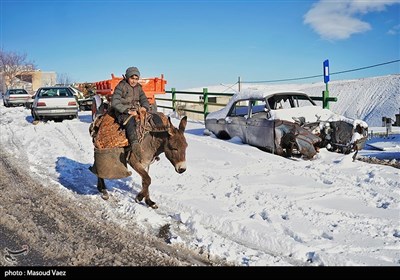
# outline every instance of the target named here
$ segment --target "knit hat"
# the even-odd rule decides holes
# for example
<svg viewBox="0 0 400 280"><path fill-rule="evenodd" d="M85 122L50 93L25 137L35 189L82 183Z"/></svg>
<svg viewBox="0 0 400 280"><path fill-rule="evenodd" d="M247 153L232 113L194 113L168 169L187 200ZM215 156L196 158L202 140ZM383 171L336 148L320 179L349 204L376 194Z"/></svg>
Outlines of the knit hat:
<svg viewBox="0 0 400 280"><path fill-rule="evenodd" d="M140 77L140 73L137 67L129 67L126 71L125 77L128 78L132 77L130 76L137 75L139 77Z"/></svg>

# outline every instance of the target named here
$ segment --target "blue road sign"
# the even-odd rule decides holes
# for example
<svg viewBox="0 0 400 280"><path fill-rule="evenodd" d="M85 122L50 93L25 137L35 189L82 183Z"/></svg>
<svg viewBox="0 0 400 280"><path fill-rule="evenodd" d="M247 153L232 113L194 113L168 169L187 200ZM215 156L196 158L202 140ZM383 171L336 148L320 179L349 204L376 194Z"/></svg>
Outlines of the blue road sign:
<svg viewBox="0 0 400 280"><path fill-rule="evenodd" d="M329 61L328 59L323 62L323 71L324 79L324 83L328 83L330 79L329 74Z"/></svg>

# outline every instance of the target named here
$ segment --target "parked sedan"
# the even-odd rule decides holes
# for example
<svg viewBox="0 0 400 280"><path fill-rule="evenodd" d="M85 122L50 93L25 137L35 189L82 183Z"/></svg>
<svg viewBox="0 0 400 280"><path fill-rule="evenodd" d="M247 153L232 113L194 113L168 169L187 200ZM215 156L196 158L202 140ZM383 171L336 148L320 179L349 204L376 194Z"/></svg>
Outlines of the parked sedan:
<svg viewBox="0 0 400 280"><path fill-rule="evenodd" d="M205 123L205 128L221 139L229 139L233 137L239 137L243 142L260 148L269 152L283 156L302 155L306 158L312 158L317 152L319 148L325 147L329 150L347 154L353 151L358 151L364 147L368 134L368 125L364 121L351 119L334 113L329 110L318 107L309 96L303 92L296 91L276 92L268 94L257 92L246 92L235 94L223 109L208 114Z"/></svg>
<svg viewBox="0 0 400 280"><path fill-rule="evenodd" d="M24 105L26 101L28 101L31 97L25 89L10 89L6 91L6 92L3 96L3 103L5 107Z"/></svg>
<svg viewBox="0 0 400 280"><path fill-rule="evenodd" d="M43 87L38 89L35 95L32 106L31 111L32 116L34 120L47 119L72 119L78 117L78 105L75 97L72 91L67 87Z"/></svg>

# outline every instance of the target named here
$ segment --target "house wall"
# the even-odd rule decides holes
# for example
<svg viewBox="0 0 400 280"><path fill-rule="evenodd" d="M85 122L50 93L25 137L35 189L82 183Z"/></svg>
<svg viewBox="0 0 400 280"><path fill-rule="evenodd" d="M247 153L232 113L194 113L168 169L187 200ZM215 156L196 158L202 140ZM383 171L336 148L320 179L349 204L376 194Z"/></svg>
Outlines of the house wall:
<svg viewBox="0 0 400 280"><path fill-rule="evenodd" d="M13 88L23 88L27 90L30 94L34 94L38 88L45 86L52 86L56 84L57 76L56 72L46 72L38 70L39 71L25 72L22 76L18 74L13 83ZM6 85L6 80L4 77L3 73L0 73L0 91L5 92L7 88Z"/></svg>

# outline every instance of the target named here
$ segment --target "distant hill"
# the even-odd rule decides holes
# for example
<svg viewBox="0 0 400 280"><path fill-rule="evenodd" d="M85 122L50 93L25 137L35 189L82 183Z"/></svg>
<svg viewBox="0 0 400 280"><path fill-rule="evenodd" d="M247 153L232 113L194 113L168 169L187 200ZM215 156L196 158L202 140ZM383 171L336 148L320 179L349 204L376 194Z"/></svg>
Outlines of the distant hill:
<svg viewBox="0 0 400 280"><path fill-rule="evenodd" d="M395 114L400 113L400 73L391 75L350 80L330 81L328 86L331 97L337 97L339 101L330 103L330 109L335 112L351 118L356 118L364 120L372 127L381 126L383 116L395 119ZM322 91L325 90L325 85L322 81L318 83L304 84L242 84L242 90L256 90L254 91L267 90L299 90L304 91L311 96L322 96ZM209 92L233 92L227 90L227 86L217 85L208 87ZM201 88L189 89L196 91L201 91Z"/></svg>
<svg viewBox="0 0 400 280"><path fill-rule="evenodd" d="M395 119L395 114L400 113L400 74L352 80L333 81L328 84L330 95L338 98L337 102L330 103L330 109L335 112L353 118L358 118L364 120L371 126L381 126L383 116ZM303 90L313 96L320 95L325 88L325 83L304 86Z"/></svg>

